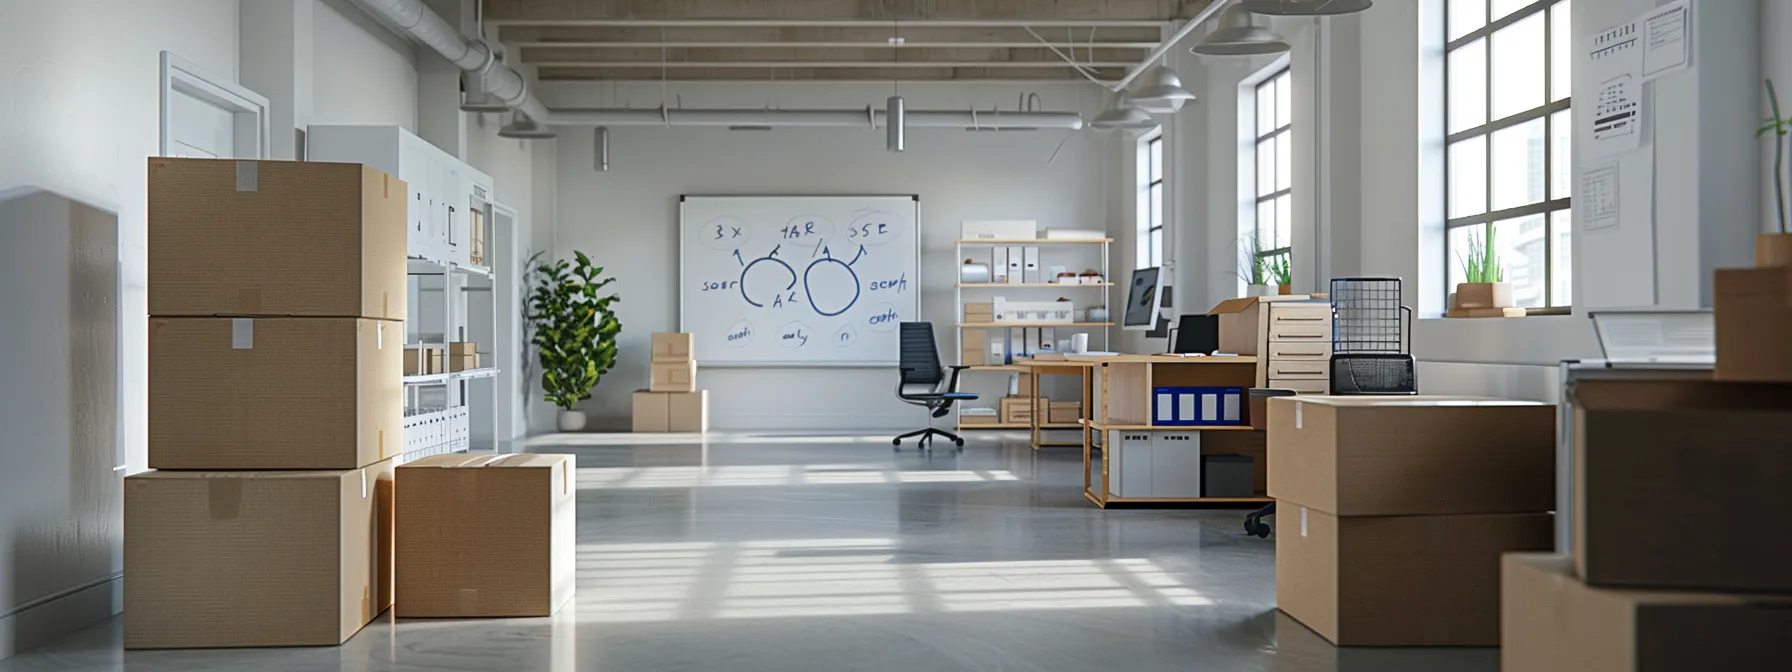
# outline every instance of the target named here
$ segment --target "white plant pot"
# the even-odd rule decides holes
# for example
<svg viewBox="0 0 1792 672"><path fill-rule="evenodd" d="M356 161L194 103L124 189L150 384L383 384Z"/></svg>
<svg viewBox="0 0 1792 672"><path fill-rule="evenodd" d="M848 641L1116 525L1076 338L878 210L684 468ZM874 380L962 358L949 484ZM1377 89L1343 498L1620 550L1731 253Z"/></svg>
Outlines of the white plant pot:
<svg viewBox="0 0 1792 672"><path fill-rule="evenodd" d="M587 423L587 416L585 412L576 410L560 410L558 416L558 427L561 432L577 432L583 430Z"/></svg>
<svg viewBox="0 0 1792 672"><path fill-rule="evenodd" d="M1250 284L1247 290L1247 297L1253 297L1272 296L1277 294L1279 290L1277 286L1262 284Z"/></svg>

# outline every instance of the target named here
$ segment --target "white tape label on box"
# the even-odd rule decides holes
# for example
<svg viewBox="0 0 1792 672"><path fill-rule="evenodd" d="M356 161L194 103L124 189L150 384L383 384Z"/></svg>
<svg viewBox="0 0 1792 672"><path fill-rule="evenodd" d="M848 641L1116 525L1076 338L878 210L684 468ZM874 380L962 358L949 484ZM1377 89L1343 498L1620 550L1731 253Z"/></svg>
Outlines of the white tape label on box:
<svg viewBox="0 0 1792 672"><path fill-rule="evenodd" d="M1303 538L1308 537L1308 509L1305 507L1301 507L1300 512L1300 533Z"/></svg>
<svg viewBox="0 0 1792 672"><path fill-rule="evenodd" d="M239 161L235 164L236 182L236 192L258 192L258 164L252 161Z"/></svg>
<svg viewBox="0 0 1792 672"><path fill-rule="evenodd" d="M1295 429L1302 429L1303 422L1302 413L1302 402L1296 401L1294 405L1295 417Z"/></svg>
<svg viewBox="0 0 1792 672"><path fill-rule="evenodd" d="M253 320L249 318L234 318L232 322L232 349L253 349Z"/></svg>
<svg viewBox="0 0 1792 672"><path fill-rule="evenodd" d="M376 324L376 350L383 350L383 323Z"/></svg>

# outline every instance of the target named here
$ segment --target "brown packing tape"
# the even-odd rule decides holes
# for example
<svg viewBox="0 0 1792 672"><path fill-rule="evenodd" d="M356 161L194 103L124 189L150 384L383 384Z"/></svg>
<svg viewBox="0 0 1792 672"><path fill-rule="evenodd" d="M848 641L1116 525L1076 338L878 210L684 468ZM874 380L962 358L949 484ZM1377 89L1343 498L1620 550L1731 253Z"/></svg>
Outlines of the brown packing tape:
<svg viewBox="0 0 1792 672"><path fill-rule="evenodd" d="M377 448L380 459L384 460L387 456L385 449L384 438L384 434L383 430L377 430Z"/></svg>
<svg viewBox="0 0 1792 672"><path fill-rule="evenodd" d="M231 477L216 477L207 479L208 514L213 521L232 520L238 517L241 505L243 485L243 479Z"/></svg>
<svg viewBox="0 0 1792 672"><path fill-rule="evenodd" d="M382 292L382 315L386 317L390 318L392 314L390 310L389 292Z"/></svg>

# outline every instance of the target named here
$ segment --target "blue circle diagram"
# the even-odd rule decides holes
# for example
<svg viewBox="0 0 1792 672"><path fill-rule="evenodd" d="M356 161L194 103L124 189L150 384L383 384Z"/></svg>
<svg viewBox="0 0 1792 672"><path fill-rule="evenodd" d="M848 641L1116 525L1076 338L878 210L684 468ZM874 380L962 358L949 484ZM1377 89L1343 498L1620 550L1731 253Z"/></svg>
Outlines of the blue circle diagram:
<svg viewBox="0 0 1792 672"><path fill-rule="evenodd" d="M755 300L749 289L749 284L756 284L763 287L764 283L756 283L752 276L752 271L761 264L770 263L783 268L789 275L789 280L781 289L788 290L795 286L797 277L795 272L789 264L778 258L766 256L754 260L746 265L741 272L741 279L739 286L743 300L754 307L764 307L764 302ZM773 295L778 294L778 291L772 291Z"/></svg>
<svg viewBox="0 0 1792 672"><path fill-rule="evenodd" d="M837 316L851 309L860 296L859 278L847 262L831 258L820 258L810 263L803 273L804 291L812 308L820 315L830 317ZM845 287L851 287L850 297L845 291Z"/></svg>

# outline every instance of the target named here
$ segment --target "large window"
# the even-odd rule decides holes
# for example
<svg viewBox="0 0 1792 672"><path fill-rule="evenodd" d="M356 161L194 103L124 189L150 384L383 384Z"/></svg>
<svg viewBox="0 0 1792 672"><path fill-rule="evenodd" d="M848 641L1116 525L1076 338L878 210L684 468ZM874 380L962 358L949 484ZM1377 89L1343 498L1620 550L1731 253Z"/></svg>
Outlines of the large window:
<svg viewBox="0 0 1792 672"><path fill-rule="evenodd" d="M1254 259L1250 260L1261 270L1276 266L1287 267L1292 243L1292 96L1290 71L1285 67L1254 86L1254 152L1255 198ZM1264 284L1278 284L1273 278L1264 278Z"/></svg>
<svg viewBox="0 0 1792 672"><path fill-rule="evenodd" d="M1473 245L1491 245L1518 306L1540 309L1567 307L1570 303L1571 165L1570 63L1571 59L1570 0L1448 0L1446 22L1446 247L1449 288L1465 280L1464 261Z"/></svg>
<svg viewBox="0 0 1792 672"><path fill-rule="evenodd" d="M1139 147L1139 197L1138 212L1139 218L1138 262L1139 268L1160 267L1163 261L1164 189L1163 139L1161 133L1154 133L1141 139Z"/></svg>

